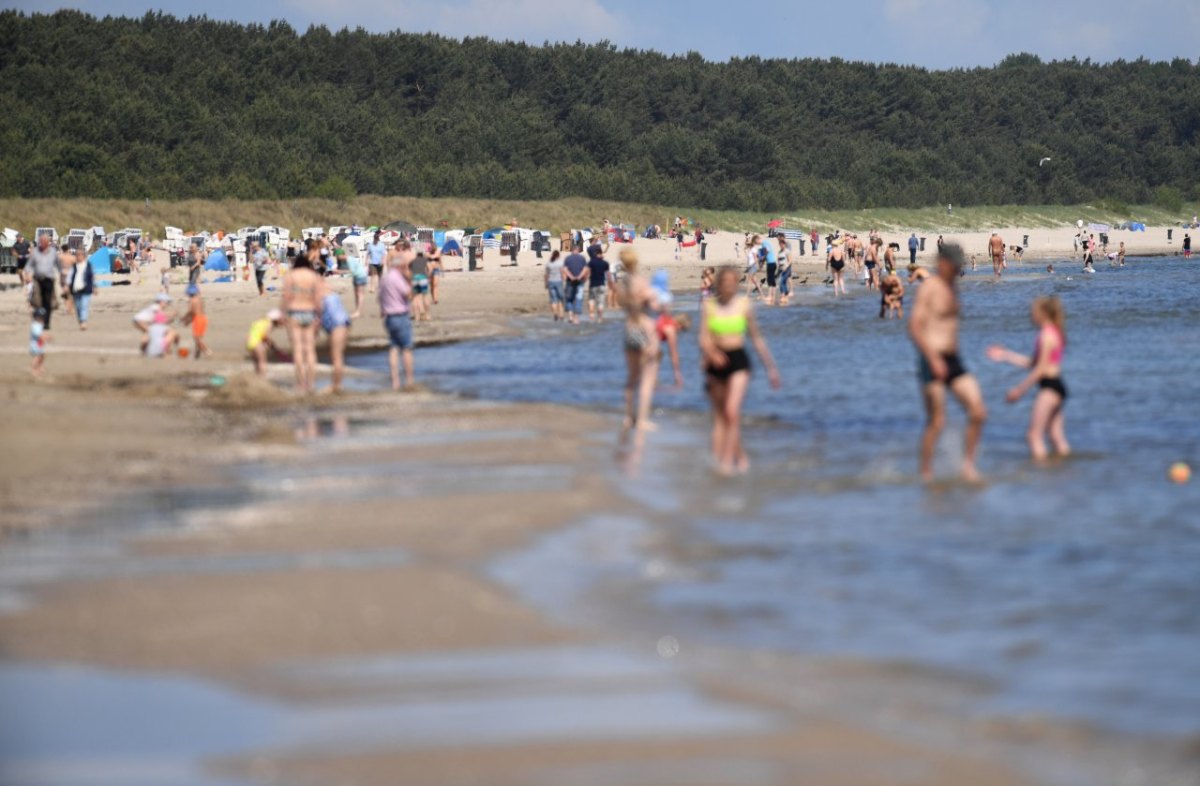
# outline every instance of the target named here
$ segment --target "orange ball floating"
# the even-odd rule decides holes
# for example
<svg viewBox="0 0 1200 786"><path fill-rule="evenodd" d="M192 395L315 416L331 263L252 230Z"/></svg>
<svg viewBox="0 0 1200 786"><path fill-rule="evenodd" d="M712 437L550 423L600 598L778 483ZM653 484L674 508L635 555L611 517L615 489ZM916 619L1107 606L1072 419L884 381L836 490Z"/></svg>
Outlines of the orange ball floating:
<svg viewBox="0 0 1200 786"><path fill-rule="evenodd" d="M1188 464L1181 461L1171 465L1168 471L1168 477L1172 482L1182 485L1190 482L1191 470Z"/></svg>

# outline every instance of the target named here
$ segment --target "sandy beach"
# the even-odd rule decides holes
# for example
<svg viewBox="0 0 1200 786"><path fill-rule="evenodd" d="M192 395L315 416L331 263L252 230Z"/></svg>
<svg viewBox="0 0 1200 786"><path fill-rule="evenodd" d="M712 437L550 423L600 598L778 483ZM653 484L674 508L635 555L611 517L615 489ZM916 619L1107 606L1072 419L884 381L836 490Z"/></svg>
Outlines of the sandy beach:
<svg viewBox="0 0 1200 786"><path fill-rule="evenodd" d="M130 318L158 292L157 266L129 285L99 289L87 333L63 310L55 313L45 379L29 378L27 348L28 313L17 286L0 293L0 399L10 403L3 439L9 463L0 482L0 556L11 569L0 587L0 657L5 665L67 668L100 685L113 674L129 680L132 712L162 712L162 705L137 705L140 677L191 680L245 697L248 716L269 711L296 721L277 737L246 734L246 745L184 750L202 773L266 783L356 784L437 783L771 784L1004 786L1040 781L1014 762L1093 755L1101 766L1106 739L1033 720L1000 728L991 719L958 725L939 703L944 687L885 667L678 643L665 634L553 618L530 605L490 569L495 561L598 514L619 516L637 508L611 468L615 417L550 405L469 400L423 389L396 396L360 371L349 393L300 398L290 390L290 366L274 365L267 382L254 377L243 350L247 325L277 303L275 293L259 299L250 281L202 285L210 320L211 359L143 359ZM527 251L516 268L490 253L481 272L448 272L434 322L418 326L417 379L421 379L421 347L514 333L522 317L545 309L540 266ZM710 239L707 263L688 252L678 261L670 241L637 241L645 267L668 269L675 290L695 290L703 265L734 262L741 235L720 233ZM1073 228L1031 230L1025 266L1071 257ZM385 348L373 299L351 331L355 352ZM1115 233L1133 256L1170 252L1161 229L1143 234ZM796 282L822 287L823 262L799 257ZM44 761L0 766L13 782L33 781ZM945 237L984 259L988 233ZM235 718L198 701L196 715L217 728ZM1007 243L1019 242L1024 230L1005 229ZM177 271L172 293L181 297L183 271ZM350 303L349 280L334 284Z"/></svg>

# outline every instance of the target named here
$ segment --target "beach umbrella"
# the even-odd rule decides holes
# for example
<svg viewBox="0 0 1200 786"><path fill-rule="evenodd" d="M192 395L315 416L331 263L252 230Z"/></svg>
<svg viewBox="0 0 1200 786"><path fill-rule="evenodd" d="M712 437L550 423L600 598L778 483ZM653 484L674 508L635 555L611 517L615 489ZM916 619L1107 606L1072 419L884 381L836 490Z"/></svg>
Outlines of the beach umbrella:
<svg viewBox="0 0 1200 786"><path fill-rule="evenodd" d="M405 234L415 233L418 229L415 225L407 221L401 220L397 220L383 226L383 230L388 231L393 231Z"/></svg>

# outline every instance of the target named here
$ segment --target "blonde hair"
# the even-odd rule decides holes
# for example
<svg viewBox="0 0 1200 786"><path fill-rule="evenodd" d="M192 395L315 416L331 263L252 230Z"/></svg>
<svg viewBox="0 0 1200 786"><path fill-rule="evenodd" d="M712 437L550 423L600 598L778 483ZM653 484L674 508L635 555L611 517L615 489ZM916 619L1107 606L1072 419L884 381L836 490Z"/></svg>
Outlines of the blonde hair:
<svg viewBox="0 0 1200 786"><path fill-rule="evenodd" d="M635 273L639 265L639 259L636 252L631 248L625 248L620 251L619 258L626 271L630 273Z"/></svg>
<svg viewBox="0 0 1200 786"><path fill-rule="evenodd" d="M1065 311L1059 298L1054 296L1038 297L1034 302L1034 307L1051 323L1055 325L1062 337L1063 343L1066 343L1065 320Z"/></svg>

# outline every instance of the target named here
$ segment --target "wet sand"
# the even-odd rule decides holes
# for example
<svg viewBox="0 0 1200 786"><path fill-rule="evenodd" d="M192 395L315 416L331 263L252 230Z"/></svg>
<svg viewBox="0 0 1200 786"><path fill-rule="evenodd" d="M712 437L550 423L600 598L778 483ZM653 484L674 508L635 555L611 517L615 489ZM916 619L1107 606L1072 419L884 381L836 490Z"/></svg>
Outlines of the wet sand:
<svg viewBox="0 0 1200 786"><path fill-rule="evenodd" d="M1021 781L985 757L927 746L828 717L740 684L726 665L694 658L664 659L649 644L605 641L583 619L578 626L546 621L487 576L488 561L590 512L626 507L594 465L610 451L611 419L539 406L502 406L425 396L367 396L326 409L321 417L367 413L374 426L350 427L346 444L333 437L316 448L275 445L262 454L251 441L238 467L214 466L208 484L227 489L231 468L258 496L236 505L196 506L177 520L159 520L134 538L122 536L130 505L93 525L117 538L118 554L78 558L68 576L7 585L25 600L20 609L0 616L0 650L6 663L71 663L125 674L198 676L267 702L285 702L288 717L387 706L395 716L380 739L339 740L208 757L206 764L222 774L292 783L394 783L399 771L407 782L529 783L559 780L611 783L787 783L818 775L825 783L866 784L899 782L1009 784ZM35 536L12 536L6 556L30 566L46 548ZM180 437L169 424L161 433L143 432L161 447ZM87 528L91 513L57 520ZM58 543L60 553L71 554L70 539ZM166 510L181 511L163 491ZM189 493L203 499L203 481Z"/></svg>
<svg viewBox="0 0 1200 786"><path fill-rule="evenodd" d="M635 504L618 494L611 471L614 418L550 406L477 403L421 391L402 395L366 392L301 399L287 391L288 368L274 367L271 386L249 375L240 347L247 324L268 306L243 282L207 287L215 359L147 361L135 354L130 316L157 291L156 275L138 285L102 291L90 331L81 333L59 312L46 380L30 380L24 350L26 323L16 290L0 293L0 399L11 403L4 441L9 462L1 488L5 602L0 617L0 665L65 664L127 675L196 677L284 707L286 717L329 711L346 713L350 728L392 734L288 740L259 749L203 751L196 756L217 772L273 782L376 784L403 782L477 783L1012 784L1027 782L981 734L930 742L905 727L923 713L876 691L865 697L839 692L830 672L765 666L754 653L677 653L637 632L615 637L580 618L570 624L542 616L489 575L490 562L592 513L621 513ZM537 268L497 269L494 257L481 275L449 274L437 322L418 331L424 342L461 340L509 329L508 319L543 307ZM363 348L377 347L382 335L372 317L354 335ZM890 723L864 722L859 701L876 702ZM364 704L393 712L385 724L355 714ZM681 289L698 283L698 260L672 282Z"/></svg>

